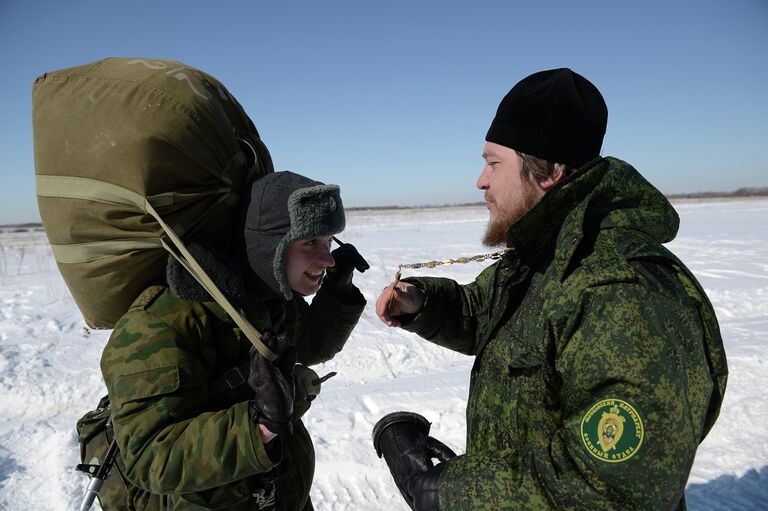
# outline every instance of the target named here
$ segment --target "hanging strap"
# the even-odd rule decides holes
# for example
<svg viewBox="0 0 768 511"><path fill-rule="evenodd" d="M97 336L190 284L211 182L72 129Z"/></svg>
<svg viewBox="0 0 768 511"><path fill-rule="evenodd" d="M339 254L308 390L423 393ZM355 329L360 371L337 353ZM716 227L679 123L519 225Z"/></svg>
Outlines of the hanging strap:
<svg viewBox="0 0 768 511"><path fill-rule="evenodd" d="M273 362L278 356L261 341L261 335L229 301L187 249L175 231L161 217L154 208L155 206L172 204L176 197L189 198L191 194L181 194L167 193L147 197L117 185L93 179L67 176L37 175L36 180L37 195L43 197L70 198L87 200L116 205L134 207L151 216L158 222L165 234L162 238L144 238L64 245L52 245L55 258L59 263L77 263L120 254L133 250L152 248L161 246L177 259L227 313L263 357ZM198 193L199 197L214 194L227 194L231 192L228 187Z"/></svg>

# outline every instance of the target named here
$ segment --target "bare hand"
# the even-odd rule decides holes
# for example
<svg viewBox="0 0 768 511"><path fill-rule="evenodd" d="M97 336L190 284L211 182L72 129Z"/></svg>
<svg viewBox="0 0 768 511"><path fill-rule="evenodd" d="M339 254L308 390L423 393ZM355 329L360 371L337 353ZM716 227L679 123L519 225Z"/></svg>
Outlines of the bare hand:
<svg viewBox="0 0 768 511"><path fill-rule="evenodd" d="M391 285L384 289L378 298L376 304L376 312L380 319L388 326L400 326L400 322L393 317L405 314L414 314L420 312L425 300L425 294L421 289L411 283L400 281Z"/></svg>

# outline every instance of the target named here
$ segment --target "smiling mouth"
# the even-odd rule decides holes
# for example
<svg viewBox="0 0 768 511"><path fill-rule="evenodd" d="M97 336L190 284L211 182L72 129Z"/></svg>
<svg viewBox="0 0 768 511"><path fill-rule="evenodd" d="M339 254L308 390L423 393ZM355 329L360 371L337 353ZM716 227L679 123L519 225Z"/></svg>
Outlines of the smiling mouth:
<svg viewBox="0 0 768 511"><path fill-rule="evenodd" d="M309 271L305 271L304 274L306 276L312 280L319 280L324 275L325 271L326 270L322 270L315 272Z"/></svg>

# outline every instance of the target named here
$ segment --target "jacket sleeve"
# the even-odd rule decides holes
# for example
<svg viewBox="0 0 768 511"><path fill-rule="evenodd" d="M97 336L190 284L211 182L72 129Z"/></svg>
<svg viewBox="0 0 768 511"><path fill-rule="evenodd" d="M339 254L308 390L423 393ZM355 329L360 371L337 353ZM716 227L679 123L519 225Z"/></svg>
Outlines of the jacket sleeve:
<svg viewBox="0 0 768 511"><path fill-rule="evenodd" d="M346 303L341 302L321 287L309 306L303 298L297 298L300 318L297 329L297 361L310 366L331 360L344 346L358 322L367 302L359 291Z"/></svg>
<svg viewBox="0 0 768 511"><path fill-rule="evenodd" d="M713 388L702 346L702 334L697 311L689 305L631 283L607 285L587 291L576 310L561 325L549 324L557 348L554 378L558 383L560 420L536 441L526 441L518 450L507 447L460 456L449 461L439 480L439 498L442 511L549 508L560 509L673 509L680 501L701 435L707 404ZM541 400L553 398L541 391ZM528 438L536 438L537 433L528 431Z"/></svg>
<svg viewBox="0 0 768 511"><path fill-rule="evenodd" d="M415 333L432 342L455 351L468 355L474 355L482 332L482 317L487 314L487 282L493 275L494 265L482 272L475 281L466 285L461 285L451 279L426 277L407 278L402 280L417 285L425 292L425 301L421 311L411 319L402 322L402 328Z"/></svg>
<svg viewBox="0 0 768 511"><path fill-rule="evenodd" d="M246 401L220 411L204 412L208 393L208 374L203 362L184 346L186 340L167 324L141 309L128 311L118 323L104 351L101 366L111 402L114 428L128 477L136 486L155 494L197 492L239 481L251 475L268 471L275 465L280 449L279 442L271 441L268 453L257 428L249 420Z"/></svg>

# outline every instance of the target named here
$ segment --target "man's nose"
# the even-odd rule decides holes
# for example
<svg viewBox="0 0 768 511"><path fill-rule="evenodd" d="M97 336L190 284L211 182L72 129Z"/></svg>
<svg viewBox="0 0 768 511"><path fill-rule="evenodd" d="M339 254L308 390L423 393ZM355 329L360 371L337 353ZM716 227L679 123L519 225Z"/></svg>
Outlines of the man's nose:
<svg viewBox="0 0 768 511"><path fill-rule="evenodd" d="M319 261L327 267L333 267L335 264L335 260L331 254L330 247L325 247L320 253L319 257Z"/></svg>
<svg viewBox="0 0 768 511"><path fill-rule="evenodd" d="M483 190L487 190L489 187L489 181L487 176L487 172L489 167L487 164L483 169L481 173L476 182L476 188Z"/></svg>

